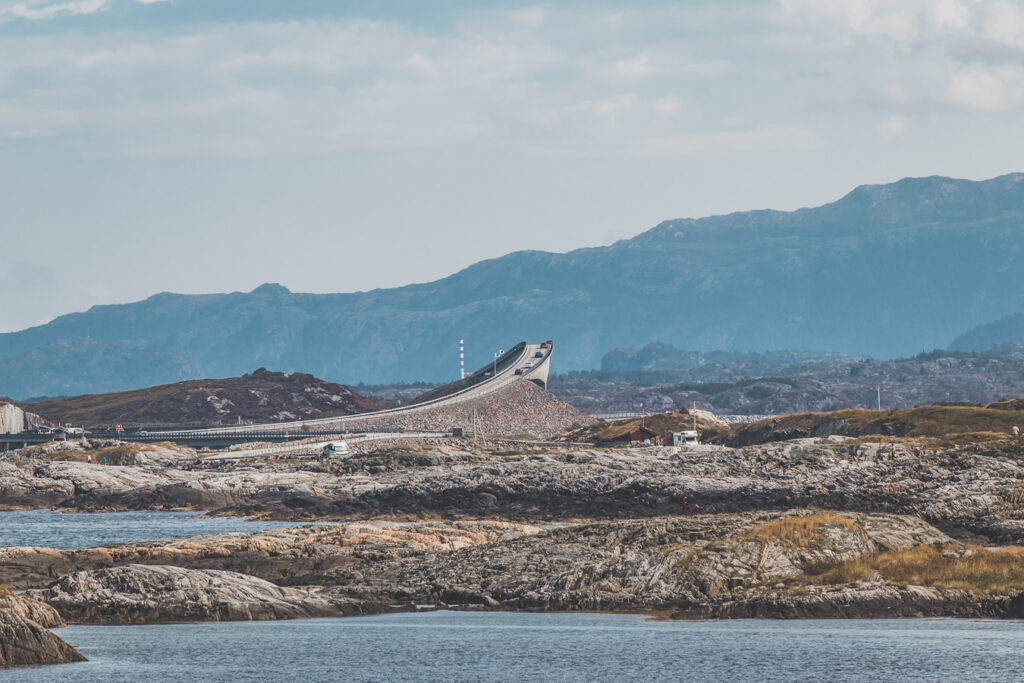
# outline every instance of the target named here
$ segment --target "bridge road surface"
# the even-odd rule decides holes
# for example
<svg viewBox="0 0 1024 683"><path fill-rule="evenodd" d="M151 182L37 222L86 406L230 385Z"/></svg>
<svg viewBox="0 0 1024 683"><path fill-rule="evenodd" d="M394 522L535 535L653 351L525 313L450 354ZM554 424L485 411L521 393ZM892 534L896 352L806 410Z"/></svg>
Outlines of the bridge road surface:
<svg viewBox="0 0 1024 683"><path fill-rule="evenodd" d="M448 395L413 405L372 412L339 417L321 418L288 422L188 430L151 432L143 437L134 439L138 441L167 441L193 439L223 435L244 436L251 433L258 432L301 429L310 426L337 425L389 415L404 415L478 399L501 389L517 381L530 380L546 383L553 345L549 342L544 346L537 344L525 344L513 360L498 359L499 370L496 375L474 385ZM478 374L487 370L486 366L473 374Z"/></svg>

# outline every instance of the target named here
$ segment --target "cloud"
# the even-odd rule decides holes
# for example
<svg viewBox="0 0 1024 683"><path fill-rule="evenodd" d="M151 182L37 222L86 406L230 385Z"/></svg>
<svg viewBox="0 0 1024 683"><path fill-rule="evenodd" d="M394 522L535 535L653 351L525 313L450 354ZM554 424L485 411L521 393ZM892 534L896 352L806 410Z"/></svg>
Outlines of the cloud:
<svg viewBox="0 0 1024 683"><path fill-rule="evenodd" d="M909 121L905 116L894 115L886 118L879 124L878 129L882 137L886 139L891 139L901 137L908 131Z"/></svg>
<svg viewBox="0 0 1024 683"><path fill-rule="evenodd" d="M970 111L990 113L1021 109L1024 105L1024 68L989 68L978 66L973 66L957 71L951 75L945 92L945 98L951 103Z"/></svg>
<svg viewBox="0 0 1024 683"><path fill-rule="evenodd" d="M681 99L675 96L665 96L653 100L650 105L653 113L657 118L666 119L670 119L680 116L683 110L683 105Z"/></svg>
<svg viewBox="0 0 1024 683"><path fill-rule="evenodd" d="M532 7L521 10L473 10L444 27L421 27L410 21L335 17L301 20L213 22L183 25L37 32L0 40L0 139L65 138L82 155L106 157L246 157L358 150L495 147L538 154L620 154L625 150L687 154L718 149L731 154L747 143L751 149L807 149L840 142L825 131L858 126L871 137L905 135L922 111L965 110L997 115L1015 110L1019 80L1005 64L1013 61L1019 14L1012 5L988 0L780 0L739 15L710 2L628 9ZM48 16L105 7L105 0L55 2L16 3ZM112 10L146 0L111 0Z"/></svg>
<svg viewBox="0 0 1024 683"><path fill-rule="evenodd" d="M1024 50L1024 7L1003 1L992 4L988 9L984 25L985 32L989 39L999 44L1018 50Z"/></svg>
<svg viewBox="0 0 1024 683"><path fill-rule="evenodd" d="M25 0L21 2L0 2L0 19L5 16L33 20L41 20L50 19L60 16L70 16L90 14L107 9L108 5L107 0L67 0L60 2L54 2L50 0Z"/></svg>
<svg viewBox="0 0 1024 683"><path fill-rule="evenodd" d="M653 74L653 71L650 58L646 55L638 55L638 56L617 60L612 67L613 74L618 77L629 80L633 80L642 79Z"/></svg>
<svg viewBox="0 0 1024 683"><path fill-rule="evenodd" d="M770 151L775 152L789 152L813 149L821 146L822 141L819 135L809 129L796 126L781 126L777 127L760 127L743 130L723 130L693 133L682 133L659 136L652 136L642 139L637 151L647 154L662 155L687 156L701 154L731 154Z"/></svg>

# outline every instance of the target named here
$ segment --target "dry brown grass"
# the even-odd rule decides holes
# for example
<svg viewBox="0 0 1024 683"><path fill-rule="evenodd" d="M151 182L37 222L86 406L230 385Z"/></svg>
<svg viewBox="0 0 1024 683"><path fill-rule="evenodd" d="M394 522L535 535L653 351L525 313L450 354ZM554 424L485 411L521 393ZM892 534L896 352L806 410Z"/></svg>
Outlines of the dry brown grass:
<svg viewBox="0 0 1024 683"><path fill-rule="evenodd" d="M0 598L5 598L10 596L13 594L9 587L3 584L0 584Z"/></svg>
<svg viewBox="0 0 1024 683"><path fill-rule="evenodd" d="M820 530L824 527L840 527L853 531L861 530L859 523L850 517L826 512L817 512L809 515L789 517L770 521L754 527L741 536L740 540L759 540L766 543L776 541L800 548L808 546L812 540L820 538Z"/></svg>
<svg viewBox="0 0 1024 683"><path fill-rule="evenodd" d="M90 452L93 463L102 463L105 456L109 465L121 465L128 464L131 460L131 456L150 449L147 445L139 443L130 443L121 445L103 448Z"/></svg>
<svg viewBox="0 0 1024 683"><path fill-rule="evenodd" d="M1024 547L1012 546L993 551L977 546L970 546L972 554L966 557L949 557L942 555L945 548L928 545L907 550L876 553L832 565L807 567L807 582L819 584L846 584L867 579L873 572L880 572L886 581L894 584L927 586L962 589L983 593L1002 593L1024 589Z"/></svg>
<svg viewBox="0 0 1024 683"><path fill-rule="evenodd" d="M1006 433L986 431L979 431L975 432L967 432L949 433L942 436L918 436L896 437L877 434L871 434L855 438L846 443L874 444L887 444L894 443L903 445L909 448L940 449L973 444L1007 440L1010 436Z"/></svg>
<svg viewBox="0 0 1024 683"><path fill-rule="evenodd" d="M750 424L732 426L729 435L736 437L748 436L752 443L757 443L763 432L770 427L772 431L811 434L825 421L844 421L869 442L900 441L899 437L887 436L900 433L904 438L925 437L936 439L935 444L941 446L960 445L1009 438L1013 425L1024 427L1021 412L975 406L953 405L931 405L901 410L878 410L855 409L826 412L795 413Z"/></svg>

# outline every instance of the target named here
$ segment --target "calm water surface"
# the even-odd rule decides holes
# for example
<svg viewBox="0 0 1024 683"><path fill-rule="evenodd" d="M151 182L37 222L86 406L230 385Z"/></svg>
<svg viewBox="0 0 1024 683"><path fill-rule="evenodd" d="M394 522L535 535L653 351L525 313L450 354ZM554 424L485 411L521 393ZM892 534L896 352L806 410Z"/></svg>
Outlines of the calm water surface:
<svg viewBox="0 0 1024 683"><path fill-rule="evenodd" d="M61 513L50 510L33 510L29 511L0 511L0 546L38 546L71 549L118 543L158 540L197 535L297 526L298 523L261 521L248 523L242 518L198 518L195 512L175 512L143 511L104 513Z"/></svg>
<svg viewBox="0 0 1024 683"><path fill-rule="evenodd" d="M725 681L1012 681L1024 676L1024 622L943 620L848 620L661 622L630 615L482 613L437 612L340 619L118 627L76 626L55 631L90 659L89 663L0 672L0 681L116 681L339 680L366 681L462 680L557 681L627 680Z"/></svg>

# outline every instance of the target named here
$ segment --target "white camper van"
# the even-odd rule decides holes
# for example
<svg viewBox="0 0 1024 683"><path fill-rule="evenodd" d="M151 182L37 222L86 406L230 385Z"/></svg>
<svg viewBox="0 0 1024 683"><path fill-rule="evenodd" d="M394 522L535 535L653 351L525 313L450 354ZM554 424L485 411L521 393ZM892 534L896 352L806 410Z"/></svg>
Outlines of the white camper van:
<svg viewBox="0 0 1024 683"><path fill-rule="evenodd" d="M323 446L321 453L323 457L330 457L347 454L349 451L348 445L346 441L332 441Z"/></svg>
<svg viewBox="0 0 1024 683"><path fill-rule="evenodd" d="M673 446L690 446L699 445L698 432L695 430L687 430L673 433Z"/></svg>

